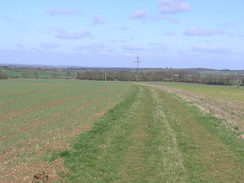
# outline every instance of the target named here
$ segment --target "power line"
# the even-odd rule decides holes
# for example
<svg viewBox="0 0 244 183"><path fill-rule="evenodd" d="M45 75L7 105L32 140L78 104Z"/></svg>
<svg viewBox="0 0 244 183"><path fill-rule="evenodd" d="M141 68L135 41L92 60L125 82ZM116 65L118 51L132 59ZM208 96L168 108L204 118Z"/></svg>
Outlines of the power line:
<svg viewBox="0 0 244 183"><path fill-rule="evenodd" d="M135 57L138 59L135 61L133 61L137 63L136 75L136 79L138 83L139 71L138 66L139 62L142 62L140 61L139 61L139 57Z"/></svg>

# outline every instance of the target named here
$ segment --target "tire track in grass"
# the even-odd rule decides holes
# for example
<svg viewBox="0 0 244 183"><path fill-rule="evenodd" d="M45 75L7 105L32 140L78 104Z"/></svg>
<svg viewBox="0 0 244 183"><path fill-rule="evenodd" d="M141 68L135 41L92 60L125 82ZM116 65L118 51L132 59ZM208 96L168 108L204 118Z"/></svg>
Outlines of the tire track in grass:
<svg viewBox="0 0 244 183"><path fill-rule="evenodd" d="M182 154L179 149L178 143L175 132L174 132L169 123L171 123L167 119L165 114L163 105L164 101L161 97L159 91L150 88L153 98L154 113L153 118L154 119L150 126L151 136L149 142L151 146L151 150L158 156L153 156L148 160L154 162L157 166L154 167L157 172L157 179L154 178L155 176L151 179L153 183L154 182L187 182L187 172L184 166L184 159Z"/></svg>
<svg viewBox="0 0 244 183"><path fill-rule="evenodd" d="M66 176L68 182L131 182L135 183L140 182L178 182L182 183L189 182L242 182L243 167L241 157L237 156L238 152L234 152L226 143L222 141L220 136L206 127L205 123L209 123L209 118L204 118L203 115L170 94L159 89L137 85L133 91L123 102L117 105L107 113L104 116L100 121L96 122L92 129L81 135L77 143L73 145L72 149L60 153L53 156L52 160L61 157L65 160L65 166L73 172Z"/></svg>
<svg viewBox="0 0 244 183"><path fill-rule="evenodd" d="M161 93L161 97L164 101L164 106L166 117L170 123L171 127L175 131L179 145L180 150L184 157L184 164L187 169L188 175L188 182L242 182L244 169L243 164L243 158L235 153L233 149L230 148L222 138L205 126L209 123L209 125L213 126L212 129L217 128L220 124L216 125L216 123L210 124L208 119L214 120L214 118L207 117L203 117L203 114L196 110L195 111L178 99L174 97L170 94L162 91ZM227 141L229 139L228 134L224 134Z"/></svg>
<svg viewBox="0 0 244 183"><path fill-rule="evenodd" d="M165 120L160 98L156 92L150 88L142 87L143 92L140 101L141 101L139 110L137 112L136 116L133 121L135 126L132 133L131 137L131 142L128 148L128 151L126 155L122 170L124 177L123 182L185 182L186 176L186 171L183 165L183 159L179 151L175 138L175 136L167 121Z"/></svg>
<svg viewBox="0 0 244 183"><path fill-rule="evenodd" d="M171 133L167 122L163 123L164 118L160 112L161 108L156 112L158 105L157 96L153 95L152 91L148 88L143 86L135 86L140 88L126 100L107 113L101 121L97 122L92 130L87 132L81 136L79 142L73 146L73 149L60 153L60 156L64 158L66 166L74 173L68 175L69 182L171 182L185 182L185 171L182 163L182 159L176 143L171 143L176 138Z"/></svg>
<svg viewBox="0 0 244 183"><path fill-rule="evenodd" d="M218 118L222 118L226 120L230 125L230 128L238 128L241 132L244 128L244 107L243 102L240 97L239 101L234 100L229 97L226 98L220 95L219 97L209 93L210 90L205 93L197 90L195 91L193 90L193 86L189 87L191 89L185 88L176 88L167 86L159 85L151 85L149 86L157 87L175 94L181 97L185 100L189 100L194 102L194 104L200 108L204 113L208 113L213 115ZM230 96L231 96L235 95L230 91L226 93ZM217 89L216 93L220 92ZM198 88L197 84L195 87ZM212 92L214 92L213 90L212 88ZM205 90L207 89L206 87Z"/></svg>
<svg viewBox="0 0 244 183"><path fill-rule="evenodd" d="M149 168L145 163L147 148L147 142L149 137L148 130L148 126L152 117L152 102L150 99L149 93L143 88L143 90L140 95L139 102L140 100L139 109L135 112L135 117L132 122L134 124L130 126L132 127L134 126L133 130L130 136L129 135L130 141L129 145L127 148L127 152L125 156L125 160L123 163L122 167L123 181L127 182L131 182L144 181L147 176L149 172Z"/></svg>

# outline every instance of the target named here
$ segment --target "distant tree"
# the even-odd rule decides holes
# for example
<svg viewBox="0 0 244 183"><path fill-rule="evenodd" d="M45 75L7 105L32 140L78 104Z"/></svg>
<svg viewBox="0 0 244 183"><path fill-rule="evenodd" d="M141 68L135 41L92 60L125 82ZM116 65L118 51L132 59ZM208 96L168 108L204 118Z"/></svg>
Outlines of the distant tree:
<svg viewBox="0 0 244 183"><path fill-rule="evenodd" d="M128 75L129 77L129 72L125 71L120 71L122 72L118 72L117 75L117 80L122 81L128 81L129 79Z"/></svg>
<svg viewBox="0 0 244 183"><path fill-rule="evenodd" d="M39 74L36 70L34 73L35 78L38 79L39 78Z"/></svg>
<svg viewBox="0 0 244 183"><path fill-rule="evenodd" d="M27 78L28 77L28 73L27 72L23 72L22 74L22 78Z"/></svg>
<svg viewBox="0 0 244 183"><path fill-rule="evenodd" d="M143 81L154 81L155 79L155 71L151 70L147 71L142 73L142 77Z"/></svg>
<svg viewBox="0 0 244 183"><path fill-rule="evenodd" d="M77 72L76 80L77 79L81 79L81 75L82 76L80 72Z"/></svg>
<svg viewBox="0 0 244 183"><path fill-rule="evenodd" d="M201 77L199 73L194 73L192 76L192 80L191 81L195 83L201 83L202 79L201 81Z"/></svg>
<svg viewBox="0 0 244 183"><path fill-rule="evenodd" d="M51 74L51 78L54 79L58 79L59 75L57 72L55 72Z"/></svg>
<svg viewBox="0 0 244 183"><path fill-rule="evenodd" d="M238 79L234 80L233 80L231 84L233 86L241 86L242 84L242 80L236 80Z"/></svg>
<svg viewBox="0 0 244 183"><path fill-rule="evenodd" d="M213 84L213 77L212 76L208 74L205 79L205 82L203 83L209 84Z"/></svg>
<svg viewBox="0 0 244 183"><path fill-rule="evenodd" d="M8 75L5 73L0 73L0 79L8 79Z"/></svg>
<svg viewBox="0 0 244 183"><path fill-rule="evenodd" d="M177 75L178 75L178 77L179 81L183 82L187 81L187 74L184 70L180 70Z"/></svg>
<svg viewBox="0 0 244 183"><path fill-rule="evenodd" d="M94 78L92 77L93 75L91 71L85 71L83 72L77 72L77 79L86 80L91 80Z"/></svg>
<svg viewBox="0 0 244 183"><path fill-rule="evenodd" d="M244 78L242 78L241 86L244 86Z"/></svg>
<svg viewBox="0 0 244 183"><path fill-rule="evenodd" d="M71 76L71 71L67 71L65 75L66 75L67 78L70 78Z"/></svg>

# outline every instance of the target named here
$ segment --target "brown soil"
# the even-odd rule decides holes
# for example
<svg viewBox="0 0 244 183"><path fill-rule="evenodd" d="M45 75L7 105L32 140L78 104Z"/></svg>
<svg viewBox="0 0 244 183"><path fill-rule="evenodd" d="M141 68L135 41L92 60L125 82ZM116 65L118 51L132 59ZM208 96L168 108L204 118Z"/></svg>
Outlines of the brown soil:
<svg viewBox="0 0 244 183"><path fill-rule="evenodd" d="M61 158L52 163L41 161L36 161L33 158L41 159L46 153L51 154L54 152L58 152L71 148L70 144L63 139L69 139L74 136L85 132L91 129L95 120L105 114L108 109L114 106L111 102L111 105L105 108L100 110L95 114L87 114L84 118L91 122L85 124L83 123L77 124L77 120L74 124L71 121L69 125L73 125L77 126L73 130L71 129L64 131L57 130L47 134L46 135L50 141L44 141L44 140L33 137L34 138L24 142L20 147L11 147L11 149L0 155L0 182L7 183L14 182L33 182L38 176L44 180L40 179L39 180L45 182L46 175L48 178L48 182L52 182L60 179L61 178L57 175L61 172L67 173L67 170L63 166ZM43 108L52 107L66 103L70 101L85 97L89 95L101 93L110 89L108 88L91 93L77 96L60 101L52 102L31 108L25 109L21 111L5 114L3 114L4 120L11 118L16 118L21 116L32 112L37 111ZM40 120L35 123L27 123L29 124L14 132L6 137L2 137L1 140L12 138L17 135L24 132L28 132L33 130L38 127L46 124L56 120L66 114L59 114L55 114L47 119ZM89 104L101 101L108 102L110 103L111 99L110 100L107 95L90 101L86 104L76 109L81 110L85 108ZM25 160L21 159L24 154ZM74 109L68 109L71 111L76 110ZM27 98L32 100L33 98Z"/></svg>
<svg viewBox="0 0 244 183"><path fill-rule="evenodd" d="M27 183L31 183L38 180L43 182L47 180L46 182L52 182L56 181L61 180L59 174L65 174L69 173L67 169L63 167L63 161L60 157L53 162L54 163L42 162L36 162L26 163L20 166L10 170L6 171L1 171L0 174L1 179L0 182L7 183L22 183L20 182ZM48 180L45 178L48 177Z"/></svg>

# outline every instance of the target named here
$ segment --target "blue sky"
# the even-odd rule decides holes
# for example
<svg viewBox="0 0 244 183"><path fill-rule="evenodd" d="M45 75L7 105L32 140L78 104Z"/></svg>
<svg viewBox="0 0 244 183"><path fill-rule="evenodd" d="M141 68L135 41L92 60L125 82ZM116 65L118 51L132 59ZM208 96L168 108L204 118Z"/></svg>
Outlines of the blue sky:
<svg viewBox="0 0 244 183"><path fill-rule="evenodd" d="M121 1L107 0L44 0L40 1L28 0L9 0L0 2L0 63L11 64L32 64L61 65L115 67L135 67L135 60L138 55L141 61L139 67L174 68L203 68L226 69L244 69L244 0L204 0L200 1L192 0L125 0Z"/></svg>

